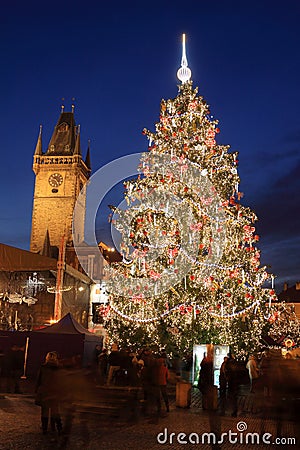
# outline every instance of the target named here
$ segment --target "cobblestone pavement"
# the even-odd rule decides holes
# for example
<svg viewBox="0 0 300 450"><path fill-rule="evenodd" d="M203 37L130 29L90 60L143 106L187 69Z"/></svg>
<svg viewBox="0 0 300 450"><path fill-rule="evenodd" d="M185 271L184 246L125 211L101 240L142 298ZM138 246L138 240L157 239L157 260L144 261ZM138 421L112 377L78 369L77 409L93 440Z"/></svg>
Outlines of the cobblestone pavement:
<svg viewBox="0 0 300 450"><path fill-rule="evenodd" d="M49 433L43 437L40 428L40 408L35 405L32 396L5 394L0 397L0 449L4 450L29 449L27 450L70 449L95 450L99 449L112 450L152 450L165 448L182 449L193 449L197 448L206 449L214 448L231 449L260 449L269 448L278 436L284 439L291 438L298 439L296 444L288 444L287 440L282 440L282 444L276 444L276 448L300 448L299 425L297 421L287 419L283 420L264 418L258 408L254 403L255 398L248 395L242 395L239 399L239 410L238 417L231 417L229 410L225 416L221 416L217 413L208 413L202 410L200 396L197 389L193 389L191 409L176 408L175 403L175 397L172 398L170 413L163 416L156 422L150 418L141 417L137 423L118 423L116 419L106 420L93 416L87 418L83 421L79 417L75 416L71 433L69 438ZM229 429L238 435L232 435L231 439L237 438L237 443L230 444L227 435L219 446L208 445L207 434L203 445L201 440L203 433L229 433ZM271 443L265 446L262 442L258 445L245 442L246 434L255 432L261 442L264 433L270 433L265 437ZM197 435L200 441L197 445Z"/></svg>

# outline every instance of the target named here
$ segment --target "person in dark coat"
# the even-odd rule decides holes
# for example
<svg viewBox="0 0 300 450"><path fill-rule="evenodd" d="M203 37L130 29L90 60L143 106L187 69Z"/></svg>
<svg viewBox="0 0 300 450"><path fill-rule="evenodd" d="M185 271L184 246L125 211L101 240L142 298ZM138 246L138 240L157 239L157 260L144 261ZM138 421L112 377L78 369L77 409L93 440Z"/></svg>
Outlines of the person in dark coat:
<svg viewBox="0 0 300 450"><path fill-rule="evenodd" d="M113 344L111 353L108 356L109 372L108 370L107 385L113 384L112 383L114 378L115 372L119 370L121 366L122 360L122 355L118 348L117 344Z"/></svg>
<svg viewBox="0 0 300 450"><path fill-rule="evenodd" d="M206 393L208 387L213 385L213 361L211 357L205 353L204 352L204 356L200 364L200 369L198 386L200 390L202 393Z"/></svg>
<svg viewBox="0 0 300 450"><path fill-rule="evenodd" d="M226 404L227 386L228 382L227 367L228 357L224 357L224 359L220 368L219 384L220 392L220 400L221 414L224 415L225 413Z"/></svg>
<svg viewBox="0 0 300 450"><path fill-rule="evenodd" d="M107 373L108 361L107 349L104 348L98 357L98 364L99 380L100 384L104 384L106 377Z"/></svg>
<svg viewBox="0 0 300 450"><path fill-rule="evenodd" d="M141 382L143 390L144 398L143 414L148 415L152 396L152 381L151 379L152 375L153 357L150 350L146 348L142 352L138 358L139 363L141 366ZM143 364L141 364L142 362L143 360Z"/></svg>
<svg viewBox="0 0 300 450"><path fill-rule="evenodd" d="M93 359L92 364L94 369L96 370L98 366L98 359L102 351L102 345L97 344L95 347L93 354Z"/></svg>
<svg viewBox="0 0 300 450"><path fill-rule="evenodd" d="M211 356L212 355L207 355L204 352L204 356L200 364L200 370L198 383L198 387L202 395L202 405L203 409L207 409L207 397L210 390L213 386L213 360Z"/></svg>
<svg viewBox="0 0 300 450"><path fill-rule="evenodd" d="M49 417L50 416L51 431L55 431L55 427L60 435L62 428L62 424L60 414L60 400L61 396L60 381L60 368L57 353L55 352L48 352L45 359L45 363L41 367L38 376L36 387L36 402L41 408L41 421L43 434L47 434Z"/></svg>
<svg viewBox="0 0 300 450"><path fill-rule="evenodd" d="M232 407L232 417L237 417L238 407L238 396L240 381L240 373L238 364L233 354L231 354L226 364L226 369L228 380L228 392Z"/></svg>
<svg viewBox="0 0 300 450"><path fill-rule="evenodd" d="M18 347L17 345L13 345L10 349L8 353L6 362L7 366L8 381L9 383L8 388L8 392L13 392L17 394L21 394L20 385L20 378L23 372L24 360L24 347Z"/></svg>

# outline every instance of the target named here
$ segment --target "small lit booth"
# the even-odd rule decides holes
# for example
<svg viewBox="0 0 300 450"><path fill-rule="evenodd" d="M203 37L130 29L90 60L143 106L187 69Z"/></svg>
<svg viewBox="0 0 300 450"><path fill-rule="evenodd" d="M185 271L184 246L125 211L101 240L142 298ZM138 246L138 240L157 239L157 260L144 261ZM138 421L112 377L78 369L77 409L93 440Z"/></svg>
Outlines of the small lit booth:
<svg viewBox="0 0 300 450"><path fill-rule="evenodd" d="M219 381L220 369L222 363L224 359L229 353L229 346L227 345L202 344L197 344L193 346L193 367L192 380L193 386L197 386L199 377L200 365L205 353L212 356L213 360L214 380L214 385L219 385Z"/></svg>

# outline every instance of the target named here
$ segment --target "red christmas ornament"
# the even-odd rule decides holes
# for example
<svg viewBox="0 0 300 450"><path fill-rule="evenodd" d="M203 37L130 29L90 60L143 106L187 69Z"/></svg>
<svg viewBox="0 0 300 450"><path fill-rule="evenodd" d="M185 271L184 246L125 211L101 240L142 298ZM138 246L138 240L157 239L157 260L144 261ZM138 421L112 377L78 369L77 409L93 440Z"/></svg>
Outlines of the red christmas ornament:
<svg viewBox="0 0 300 450"><path fill-rule="evenodd" d="M197 108L197 102L195 101L191 102L189 105L189 109L194 110Z"/></svg>

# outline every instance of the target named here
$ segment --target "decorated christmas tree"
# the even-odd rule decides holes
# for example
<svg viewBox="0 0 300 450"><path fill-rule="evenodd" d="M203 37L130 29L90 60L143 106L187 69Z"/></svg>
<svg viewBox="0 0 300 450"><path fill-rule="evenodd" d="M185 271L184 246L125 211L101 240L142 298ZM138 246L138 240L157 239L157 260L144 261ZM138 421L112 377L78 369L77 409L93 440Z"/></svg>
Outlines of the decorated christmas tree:
<svg viewBox="0 0 300 450"><path fill-rule="evenodd" d="M267 332L270 326L269 318L274 316L276 297L273 284L274 278L260 264L260 252L256 245L259 239L255 229L256 215L251 209L241 203L243 195L239 190L238 153L230 151L230 146L218 144L216 138L220 131L217 120L212 119L208 104L193 86L185 52L185 38L183 38L183 50L181 66L177 73L181 82L177 96L173 99L161 101L159 122L155 126L155 131L142 130L149 142L148 152L141 154L139 170L141 176L125 183L125 194L127 209L113 208L112 224L122 235L120 250L123 256L123 261L109 268L107 289L110 293L110 304L106 312L106 325L111 337L127 346L155 345L159 347L166 346L173 351L191 350L193 343L217 343L230 345L233 351L241 357L259 346L261 335Z"/></svg>
<svg viewBox="0 0 300 450"><path fill-rule="evenodd" d="M269 318L270 328L268 332L268 338L271 338L273 346L284 347L289 350L300 346L300 323L295 312L295 308L293 304L286 304L285 302L277 303L277 306L273 313Z"/></svg>

